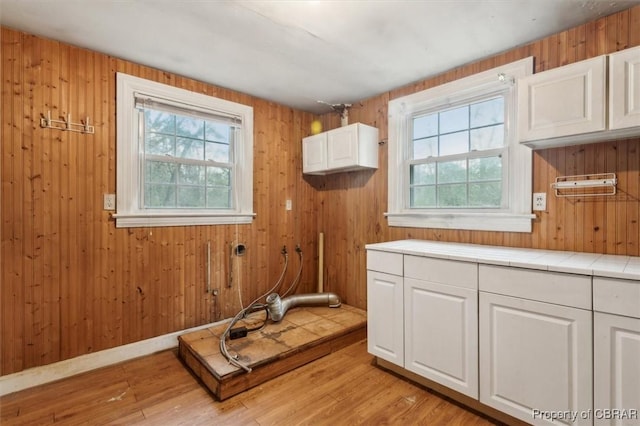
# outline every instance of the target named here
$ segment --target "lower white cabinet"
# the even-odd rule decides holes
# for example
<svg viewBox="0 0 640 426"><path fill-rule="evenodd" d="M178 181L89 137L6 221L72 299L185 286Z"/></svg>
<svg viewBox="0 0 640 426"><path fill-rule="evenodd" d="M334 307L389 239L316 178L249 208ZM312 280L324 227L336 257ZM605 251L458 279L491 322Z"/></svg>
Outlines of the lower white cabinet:
<svg viewBox="0 0 640 426"><path fill-rule="evenodd" d="M478 398L477 268L475 263L453 261L416 256L404 256L402 266L391 254L372 251L367 254L368 351L376 356L473 398Z"/></svg>
<svg viewBox="0 0 640 426"><path fill-rule="evenodd" d="M592 311L489 293L481 292L479 305L480 325L480 402L532 424L553 424L549 419L550 414L576 413L576 421L561 420L559 424L592 424L592 416L585 419L579 414L589 413L592 408Z"/></svg>
<svg viewBox="0 0 640 426"><path fill-rule="evenodd" d="M625 426L640 426L640 280L631 280L595 277L593 282L594 294L594 353L594 417L596 425Z"/></svg>
<svg viewBox="0 0 640 426"><path fill-rule="evenodd" d="M478 398L478 343L477 320L477 290L409 278L405 278L404 286L405 326L405 368L419 375L434 381L473 398Z"/></svg>
<svg viewBox="0 0 640 426"><path fill-rule="evenodd" d="M594 414L595 424L600 425L623 426L640 425L640 319L595 312L594 317Z"/></svg>
<svg viewBox="0 0 640 426"><path fill-rule="evenodd" d="M398 370L416 374L479 401L478 409L485 410L489 407L533 425L581 425L640 426L640 282L633 273L610 275L612 266L640 265L640 258L606 256L604 260L606 275L601 276L580 266L596 262L587 255L576 256L576 262L561 268L546 269L538 262L531 262L531 268L517 258L529 254L521 249L508 252L480 247L471 249L466 245L405 240L380 245L388 250L367 250L368 352L403 368ZM565 258L566 254L532 251L532 257L549 256L550 261ZM503 263L512 252L519 266Z"/></svg>
<svg viewBox="0 0 640 426"><path fill-rule="evenodd" d="M403 277L377 271L367 270L367 322L368 352L383 359L400 366L404 366L404 319L403 296Z"/></svg>

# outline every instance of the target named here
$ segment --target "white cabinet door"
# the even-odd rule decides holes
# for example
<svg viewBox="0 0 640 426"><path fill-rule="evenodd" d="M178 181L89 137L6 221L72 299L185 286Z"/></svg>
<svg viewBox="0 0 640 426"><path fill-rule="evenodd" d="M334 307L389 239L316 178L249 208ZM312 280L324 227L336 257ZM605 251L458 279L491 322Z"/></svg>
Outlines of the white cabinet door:
<svg viewBox="0 0 640 426"><path fill-rule="evenodd" d="M478 342L477 319L477 290L413 279L405 277L405 368L415 373L476 399L478 398Z"/></svg>
<svg viewBox="0 0 640 426"><path fill-rule="evenodd" d="M578 62L525 77L518 81L518 121L520 141L532 141L576 135L604 130L606 125L605 119L606 115L606 55Z"/></svg>
<svg viewBox="0 0 640 426"><path fill-rule="evenodd" d="M480 402L530 423L538 425L571 423L565 420L553 424L544 413L587 412L592 408L593 389L592 378L592 315L591 311L488 293L480 292L479 310L480 370ZM592 424L592 418L582 419L579 415L574 424Z"/></svg>
<svg viewBox="0 0 640 426"><path fill-rule="evenodd" d="M403 277L374 271L367 270L367 326L368 352L383 359L402 367L404 366L404 319L403 296Z"/></svg>
<svg viewBox="0 0 640 426"><path fill-rule="evenodd" d="M334 129L327 132L327 168L330 170L345 170L343 171L371 168L375 169L378 165L378 129L374 127L369 126L359 123L354 124Z"/></svg>
<svg viewBox="0 0 640 426"><path fill-rule="evenodd" d="M302 146L303 158L303 173L312 173L324 170L327 168L327 144L326 146L327 137L327 133L321 133L319 134L303 138Z"/></svg>
<svg viewBox="0 0 640 426"><path fill-rule="evenodd" d="M609 55L609 129L619 129L640 126L640 46L634 48L628 49Z"/></svg>
<svg viewBox="0 0 640 426"><path fill-rule="evenodd" d="M594 312L594 418L597 425L625 426L640 425L640 319Z"/></svg>
<svg viewBox="0 0 640 426"><path fill-rule="evenodd" d="M358 158L358 140L357 125L352 125L334 129L328 132L327 137L327 164L329 169L345 168L359 163Z"/></svg>

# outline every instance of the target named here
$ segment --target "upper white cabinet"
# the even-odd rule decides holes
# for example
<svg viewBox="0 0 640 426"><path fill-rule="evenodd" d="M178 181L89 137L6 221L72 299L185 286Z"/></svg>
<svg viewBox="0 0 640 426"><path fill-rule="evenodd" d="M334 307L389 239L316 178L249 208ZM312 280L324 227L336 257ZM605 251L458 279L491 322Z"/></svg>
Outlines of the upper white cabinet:
<svg viewBox="0 0 640 426"><path fill-rule="evenodd" d="M592 142L605 141L609 139L635 136L640 134L640 46L610 55L605 55L542 72L518 80L518 127L519 141L534 148L544 148Z"/></svg>
<svg viewBox="0 0 640 426"><path fill-rule="evenodd" d="M327 166L327 133L320 133L315 135L310 136L303 139L303 173L317 173L326 170Z"/></svg>
<svg viewBox="0 0 640 426"><path fill-rule="evenodd" d="M357 170L362 169L376 169L378 165L378 129L359 123L355 123L304 138L302 142L303 160L303 174L317 174L321 175L331 173Z"/></svg>
<svg viewBox="0 0 640 426"><path fill-rule="evenodd" d="M609 103L610 107L609 124L609 129L619 129L640 126L640 45L639 47L628 49L609 55Z"/></svg>
<svg viewBox="0 0 640 426"><path fill-rule="evenodd" d="M589 133L604 130L606 125L605 101L606 97L606 56L599 57L546 71L523 78L518 81L519 138L521 142L528 142L545 140L545 144L551 139Z"/></svg>

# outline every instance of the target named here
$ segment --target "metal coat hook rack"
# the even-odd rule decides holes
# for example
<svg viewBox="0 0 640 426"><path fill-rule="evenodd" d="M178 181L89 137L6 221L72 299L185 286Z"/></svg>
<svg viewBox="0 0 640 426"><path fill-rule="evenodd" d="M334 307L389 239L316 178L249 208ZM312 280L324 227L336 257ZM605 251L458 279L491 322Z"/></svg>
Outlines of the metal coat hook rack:
<svg viewBox="0 0 640 426"><path fill-rule="evenodd" d="M84 123L73 123L71 120L71 114L67 114L66 120L60 120L52 119L50 111L48 111L46 117L42 117L40 121L41 127L81 133L86 134L94 134L95 132L94 126L89 124L89 117L87 116Z"/></svg>

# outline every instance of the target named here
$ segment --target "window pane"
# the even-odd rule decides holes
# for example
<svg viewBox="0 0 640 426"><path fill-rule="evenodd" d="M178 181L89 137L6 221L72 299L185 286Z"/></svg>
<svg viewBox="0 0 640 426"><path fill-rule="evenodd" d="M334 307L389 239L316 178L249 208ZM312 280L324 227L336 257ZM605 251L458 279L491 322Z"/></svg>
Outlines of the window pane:
<svg viewBox="0 0 640 426"><path fill-rule="evenodd" d="M440 156L447 155L457 154L469 152L469 133L470 132L466 131L459 132L440 136Z"/></svg>
<svg viewBox="0 0 640 426"><path fill-rule="evenodd" d="M412 187L410 190L410 207L415 208L419 208L436 207L436 186L420 186L418 187Z"/></svg>
<svg viewBox="0 0 640 426"><path fill-rule="evenodd" d="M437 167L438 169L437 175L439 184L445 183L460 182L466 182L467 178L467 164L466 160L460 160L458 161L446 162L438 163Z"/></svg>
<svg viewBox="0 0 640 426"><path fill-rule="evenodd" d="M504 98L501 97L470 105L470 117L471 121L470 126L473 127L487 126L487 125L503 123L504 121Z"/></svg>
<svg viewBox="0 0 640 426"><path fill-rule="evenodd" d="M206 186L230 186L230 169L226 168L214 167L207 167L207 171Z"/></svg>
<svg viewBox="0 0 640 426"><path fill-rule="evenodd" d="M207 208L231 208L230 190L225 188L207 188Z"/></svg>
<svg viewBox="0 0 640 426"><path fill-rule="evenodd" d="M145 182L150 183L175 183L177 175L177 164L154 161L146 161L145 174Z"/></svg>
<svg viewBox="0 0 640 426"><path fill-rule="evenodd" d="M205 160L208 161L224 162L226 163L231 162L229 146L228 144L217 143L211 142L205 142Z"/></svg>
<svg viewBox="0 0 640 426"><path fill-rule="evenodd" d="M169 113L163 112L147 109L144 110L145 122L145 131L150 132L163 133L173 135L175 134L175 115Z"/></svg>
<svg viewBox="0 0 640 426"><path fill-rule="evenodd" d="M501 207L501 182L485 182L483 183L471 183L469 186L469 205L476 207Z"/></svg>
<svg viewBox="0 0 640 426"><path fill-rule="evenodd" d="M204 187L190 186L178 186L178 207L205 207L205 191Z"/></svg>
<svg viewBox="0 0 640 426"><path fill-rule="evenodd" d="M420 164L418 165L412 165L410 169L410 183L414 185L435 184L436 182L435 178L436 164Z"/></svg>
<svg viewBox="0 0 640 426"><path fill-rule="evenodd" d="M175 156L175 137L169 135L165 135L157 133L147 133L145 143L145 153L152 155L160 155Z"/></svg>
<svg viewBox="0 0 640 426"><path fill-rule="evenodd" d="M176 135L181 136L188 137L196 139L204 139L204 121L200 119L182 116L176 116Z"/></svg>
<svg viewBox="0 0 640 426"><path fill-rule="evenodd" d="M206 121L205 124L205 139L209 141L213 141L218 142L229 144L230 140L230 133L233 129L228 125L210 122Z"/></svg>
<svg viewBox="0 0 640 426"><path fill-rule="evenodd" d="M201 166L193 165L186 165L182 164L179 169L179 177L178 184L188 184L204 186L205 182L205 167Z"/></svg>
<svg viewBox="0 0 640 426"><path fill-rule="evenodd" d="M176 205L176 187L173 185L147 184L145 185L144 204L144 208L174 208Z"/></svg>
<svg viewBox="0 0 640 426"><path fill-rule="evenodd" d="M469 128L469 107L465 105L465 106L439 113L440 119L440 128L439 133L441 134L453 132Z"/></svg>
<svg viewBox="0 0 640 426"><path fill-rule="evenodd" d="M413 121L413 139L419 139L428 137L433 136L438 134L438 113L429 115L415 118Z"/></svg>
<svg viewBox="0 0 640 426"><path fill-rule="evenodd" d="M485 158L469 159L469 181L501 180L502 176L502 159L499 157L489 157Z"/></svg>
<svg viewBox="0 0 640 426"><path fill-rule="evenodd" d="M204 160L204 140L198 140L182 138L177 138L176 145L176 153L177 157L181 158L199 160Z"/></svg>
<svg viewBox="0 0 640 426"><path fill-rule="evenodd" d="M467 184L452 184L450 185L442 185L438 186L438 207L462 207L467 205Z"/></svg>
<svg viewBox="0 0 640 426"><path fill-rule="evenodd" d="M504 146L504 125L502 124L476 129L470 131L470 140L471 150L484 150L498 148Z"/></svg>
<svg viewBox="0 0 640 426"><path fill-rule="evenodd" d="M437 148L438 140L437 136L432 138L422 139L413 141L413 159L422 159L426 158L430 156L438 156L438 146Z"/></svg>

